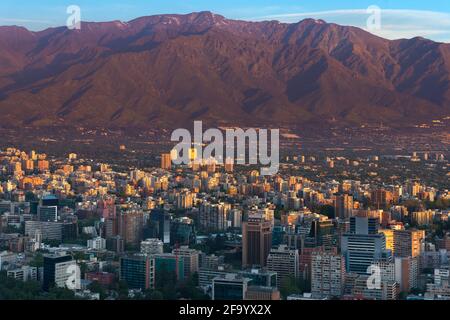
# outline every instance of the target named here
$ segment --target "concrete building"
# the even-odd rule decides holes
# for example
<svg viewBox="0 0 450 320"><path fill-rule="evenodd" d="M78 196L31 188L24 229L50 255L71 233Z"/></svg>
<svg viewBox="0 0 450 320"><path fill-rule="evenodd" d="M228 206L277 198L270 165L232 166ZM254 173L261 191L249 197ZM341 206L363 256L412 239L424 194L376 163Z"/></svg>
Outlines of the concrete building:
<svg viewBox="0 0 450 320"><path fill-rule="evenodd" d="M285 245L281 245L277 248L272 248L267 258L267 270L272 271L277 273L277 282L280 287L285 279L294 278L299 278L299 255L298 250L294 249L290 249Z"/></svg>
<svg viewBox="0 0 450 320"><path fill-rule="evenodd" d="M344 293L346 272L345 267L345 258L341 255L328 252L314 252L312 256L311 275L311 292L313 297L318 299L335 297L339 297Z"/></svg>

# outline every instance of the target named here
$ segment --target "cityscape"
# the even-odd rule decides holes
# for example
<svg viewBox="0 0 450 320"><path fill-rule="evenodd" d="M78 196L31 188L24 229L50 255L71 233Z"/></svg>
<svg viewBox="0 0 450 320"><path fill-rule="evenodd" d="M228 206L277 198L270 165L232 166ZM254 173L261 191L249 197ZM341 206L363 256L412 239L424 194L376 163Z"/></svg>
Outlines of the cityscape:
<svg viewBox="0 0 450 320"><path fill-rule="evenodd" d="M2 278L0 294L2 299L193 299L238 300L381 299L437 300L449 298L448 273L450 242L450 196L448 183L441 188L432 186L415 179L381 181L377 173L379 164L385 161L402 166L441 167L448 177L449 162L443 153L417 153L385 159L384 155L352 158L299 155L283 156L279 174L265 177L250 166L218 165L213 161L193 162L187 165L173 166L170 152L156 157L160 166L144 169L114 170L114 163L99 163L72 153L61 159L36 151L7 148L0 153L1 173L1 202L0 266ZM350 173L365 170L373 171L363 181L354 179L337 180L332 177L316 180L301 176L306 171L332 172L336 169ZM117 149L125 150L127 146L121 145Z"/></svg>
<svg viewBox="0 0 450 320"><path fill-rule="evenodd" d="M445 2L391 1L383 0L297 2L292 0L205 1L156 1L84 0L55 2L51 0L19 2L3 0L0 7L0 303L10 309L35 311L46 303L58 302L82 303L77 313L90 303L133 312L138 305L153 313L175 318L279 317L282 311L292 313L311 305L319 313L338 309L321 307L329 305L352 309L356 303L420 306L420 301L439 303L450 300L450 5ZM39 301L38 307L21 308L31 301Z"/></svg>

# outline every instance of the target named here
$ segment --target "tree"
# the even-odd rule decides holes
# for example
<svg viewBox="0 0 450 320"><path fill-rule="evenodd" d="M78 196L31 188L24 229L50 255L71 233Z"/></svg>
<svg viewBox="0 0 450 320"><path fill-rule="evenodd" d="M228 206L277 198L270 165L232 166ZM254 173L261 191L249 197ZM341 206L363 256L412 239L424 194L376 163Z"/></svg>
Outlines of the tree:
<svg viewBox="0 0 450 320"><path fill-rule="evenodd" d="M30 266L39 268L44 266L43 265L44 258L42 253L38 252L33 258L34 259L30 262Z"/></svg>
<svg viewBox="0 0 450 320"><path fill-rule="evenodd" d="M323 205L319 207L319 213L326 216L331 219L334 218L335 214L335 211L333 206L329 205Z"/></svg>
<svg viewBox="0 0 450 320"><path fill-rule="evenodd" d="M284 277L281 281L280 292L283 297L286 297L292 294L298 294L302 292L301 287L301 286L298 279L293 276L288 276L290 277Z"/></svg>
<svg viewBox="0 0 450 320"><path fill-rule="evenodd" d="M119 299L127 299L128 297L129 288L127 282L123 280L120 280L117 284L117 290L119 295Z"/></svg>
<svg viewBox="0 0 450 320"><path fill-rule="evenodd" d="M164 296L163 295L160 291L154 290L153 290L150 296L150 299L153 300L163 300Z"/></svg>
<svg viewBox="0 0 450 320"><path fill-rule="evenodd" d="M105 288L97 281L95 281L91 283L88 288L91 292L95 293L99 293L100 295L100 299L103 300L105 299L107 295L106 292Z"/></svg>

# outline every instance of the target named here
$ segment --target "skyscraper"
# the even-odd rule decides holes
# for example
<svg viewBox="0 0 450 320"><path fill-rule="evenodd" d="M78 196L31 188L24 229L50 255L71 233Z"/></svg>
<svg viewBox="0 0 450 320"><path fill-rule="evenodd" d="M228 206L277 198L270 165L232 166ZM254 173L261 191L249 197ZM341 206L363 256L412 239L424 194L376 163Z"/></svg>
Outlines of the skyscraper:
<svg viewBox="0 0 450 320"><path fill-rule="evenodd" d="M384 234L378 232L377 223L375 218L359 217L352 217L350 220L350 232L343 235L341 240L342 252L346 259L346 271L361 274L367 274L367 268L375 261L385 258L391 254L391 252L386 250L386 242Z"/></svg>
<svg viewBox="0 0 450 320"><path fill-rule="evenodd" d="M335 213L335 217L341 219L347 219L351 217L352 216L353 206L353 199L352 195L344 193L336 193L334 196L333 201Z"/></svg>
<svg viewBox="0 0 450 320"><path fill-rule="evenodd" d="M128 210L128 211L121 213L119 217L119 234L124 240L126 244L138 245L142 239L143 229L143 212L140 210Z"/></svg>
<svg viewBox="0 0 450 320"><path fill-rule="evenodd" d="M43 268L43 289L46 291L53 287L66 287L66 282L72 274L68 268L73 265L76 266L76 262L71 256L64 253L60 254L48 255L44 255Z"/></svg>
<svg viewBox="0 0 450 320"><path fill-rule="evenodd" d="M155 264L153 258L145 255L134 255L136 256L122 257L120 260L120 280L125 281L130 289L145 289L154 288L155 278Z"/></svg>
<svg viewBox="0 0 450 320"><path fill-rule="evenodd" d="M421 252L421 242L425 237L425 230L394 230L394 257L418 257Z"/></svg>
<svg viewBox="0 0 450 320"><path fill-rule="evenodd" d="M184 270L185 277L188 277L198 272L199 270L199 262L200 252L194 249L191 249L187 246L181 246L181 247L174 249L172 253L179 258L183 260Z"/></svg>
<svg viewBox="0 0 450 320"><path fill-rule="evenodd" d="M267 269L277 273L277 282L280 287L286 279L295 278L299 278L299 255L298 250L290 249L285 245L281 245L277 248L271 249L267 259Z"/></svg>
<svg viewBox="0 0 450 320"><path fill-rule="evenodd" d="M265 266L267 261L267 257L271 248L272 242L272 222L267 220L261 215L252 215L247 218L247 221L243 222L242 227L242 263L243 267L261 266Z"/></svg>
<svg viewBox="0 0 450 320"><path fill-rule="evenodd" d="M343 294L345 286L345 277L346 273L345 268L345 259L342 255L329 252L317 251L312 253L311 272L311 292L313 297L320 299L322 298L339 297Z"/></svg>
<svg viewBox="0 0 450 320"><path fill-rule="evenodd" d="M165 170L170 170L171 168L172 163L171 154L169 153L164 153L162 154L161 155L161 168Z"/></svg>

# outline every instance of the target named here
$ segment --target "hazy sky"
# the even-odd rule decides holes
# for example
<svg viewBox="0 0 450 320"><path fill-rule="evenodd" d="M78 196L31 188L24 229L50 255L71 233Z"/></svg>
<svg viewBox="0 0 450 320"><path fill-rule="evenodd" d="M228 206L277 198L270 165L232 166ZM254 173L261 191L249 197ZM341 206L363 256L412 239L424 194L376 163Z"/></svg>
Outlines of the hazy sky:
<svg viewBox="0 0 450 320"><path fill-rule="evenodd" d="M69 5L78 5L81 9L81 16L83 21L103 21L118 20L127 21L140 16L167 13L187 13L197 11L212 11L233 19L256 20L277 20L285 22L296 22L308 17L320 19L330 22L367 28L367 21L370 15L366 10L369 6L378 6L381 10L381 28L370 31L384 37L393 39L420 36L439 41L450 42L450 0L369 0L310 0L306 1L280 0L223 0L219 1L209 0L136 0L132 1L114 0L21 0L0 0L0 25L21 25L33 30L41 30L51 26L65 25L68 15L65 11Z"/></svg>

